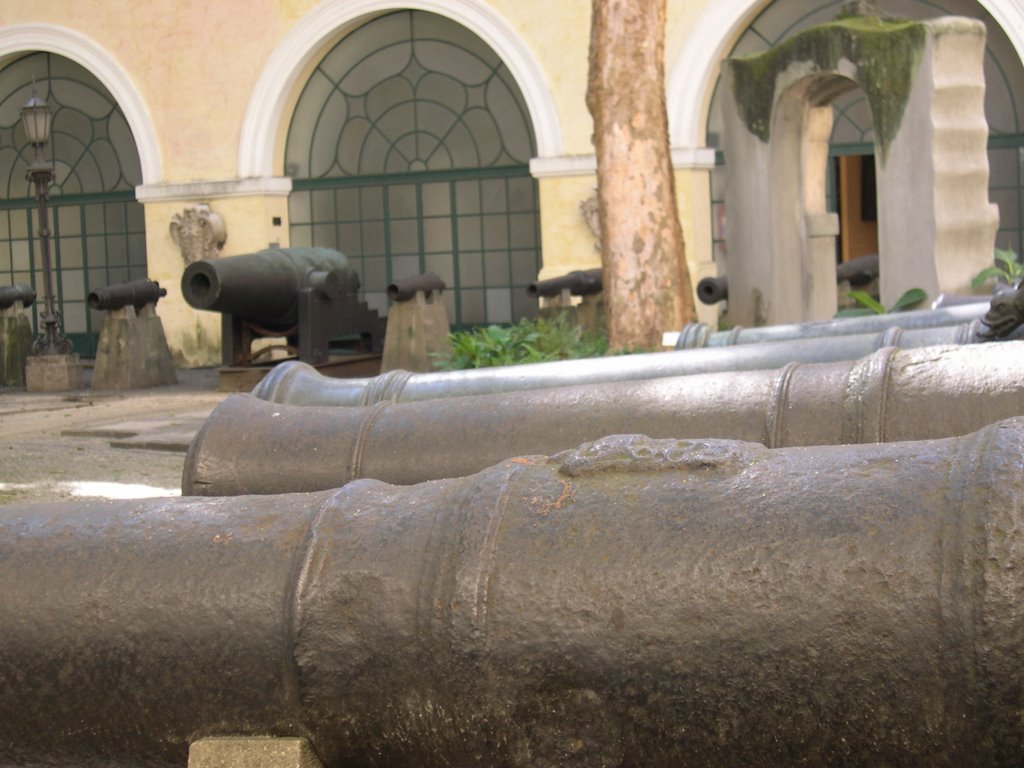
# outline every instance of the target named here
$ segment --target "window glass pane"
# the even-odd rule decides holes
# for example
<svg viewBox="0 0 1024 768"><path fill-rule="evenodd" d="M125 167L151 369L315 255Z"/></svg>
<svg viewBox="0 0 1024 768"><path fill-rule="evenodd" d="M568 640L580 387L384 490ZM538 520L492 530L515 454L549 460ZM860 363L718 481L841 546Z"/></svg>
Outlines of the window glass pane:
<svg viewBox="0 0 1024 768"><path fill-rule="evenodd" d="M484 307L484 292L480 289L462 289L459 297L461 306L460 315L456 322L465 324L478 323L482 323L486 322L486 317Z"/></svg>
<svg viewBox="0 0 1024 768"><path fill-rule="evenodd" d="M510 282L509 265L509 258L507 252L487 252L485 255L485 270L486 284L491 286L498 285L506 285Z"/></svg>
<svg viewBox="0 0 1024 768"><path fill-rule="evenodd" d="M459 278L461 287L477 287L483 285L483 258L481 253L464 253L459 256Z"/></svg>
<svg viewBox="0 0 1024 768"><path fill-rule="evenodd" d="M511 295L508 289L487 289L486 293L487 311L487 321L490 323L507 323L511 322L512 318Z"/></svg>
<svg viewBox="0 0 1024 768"><path fill-rule="evenodd" d="M452 222L448 217L441 219L424 219L423 224L424 246L424 252L450 251L452 247Z"/></svg>
<svg viewBox="0 0 1024 768"><path fill-rule="evenodd" d="M454 272L454 260L452 254L427 254L424 259L424 270L435 273L445 284L449 288L453 288L455 283Z"/></svg>

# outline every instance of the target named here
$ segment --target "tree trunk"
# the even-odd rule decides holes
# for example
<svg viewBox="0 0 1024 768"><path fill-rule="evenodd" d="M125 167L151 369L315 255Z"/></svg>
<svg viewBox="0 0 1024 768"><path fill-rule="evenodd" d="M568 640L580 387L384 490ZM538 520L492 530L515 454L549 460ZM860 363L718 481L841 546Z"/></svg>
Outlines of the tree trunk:
<svg viewBox="0 0 1024 768"><path fill-rule="evenodd" d="M611 350L658 349L663 331L678 330L694 317L693 301L675 195L664 90L664 43L666 0L593 0L587 105L594 121L594 142L597 160L604 296Z"/></svg>

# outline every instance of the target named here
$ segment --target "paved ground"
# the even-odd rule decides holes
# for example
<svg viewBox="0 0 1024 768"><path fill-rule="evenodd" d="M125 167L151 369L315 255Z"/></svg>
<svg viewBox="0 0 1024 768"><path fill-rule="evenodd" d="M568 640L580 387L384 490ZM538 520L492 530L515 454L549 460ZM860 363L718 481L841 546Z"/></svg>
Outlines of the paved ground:
<svg viewBox="0 0 1024 768"><path fill-rule="evenodd" d="M214 369L178 370L178 385L121 392L95 392L87 388L80 391L56 394L27 393L22 389L0 389L0 505L85 497L129 498L179 494L185 455L190 440L211 410L229 393L218 391L218 375Z"/></svg>

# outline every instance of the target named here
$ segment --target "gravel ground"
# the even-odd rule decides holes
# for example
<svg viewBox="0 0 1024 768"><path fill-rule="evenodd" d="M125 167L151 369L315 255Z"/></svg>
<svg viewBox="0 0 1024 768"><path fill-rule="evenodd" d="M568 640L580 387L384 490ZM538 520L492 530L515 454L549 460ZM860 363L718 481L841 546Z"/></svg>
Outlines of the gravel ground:
<svg viewBox="0 0 1024 768"><path fill-rule="evenodd" d="M179 494L185 456L183 452L112 447L110 436L71 436L64 432L99 430L131 420L154 421L174 427L190 416L188 424L195 422L196 414L212 410L228 393L217 391L217 372L211 369L178 371L178 385L125 392L93 392L88 389L78 392L54 394L27 393L22 389L0 389L0 504L46 502L84 497L135 498Z"/></svg>

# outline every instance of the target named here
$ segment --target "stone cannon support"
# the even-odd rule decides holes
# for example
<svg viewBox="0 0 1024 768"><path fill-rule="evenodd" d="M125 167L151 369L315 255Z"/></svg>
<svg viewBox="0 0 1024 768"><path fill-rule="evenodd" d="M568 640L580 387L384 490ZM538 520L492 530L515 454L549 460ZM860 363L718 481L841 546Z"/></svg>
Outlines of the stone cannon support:
<svg viewBox="0 0 1024 768"><path fill-rule="evenodd" d="M857 359L885 346L913 348L943 344L960 344L976 341L981 322L975 321L970 324L908 330L891 328L880 334L867 334L748 345L728 348L700 349L595 358L447 372L416 373L395 370L370 379L332 379L321 375L312 367L296 362L287 362L273 368L252 391L255 396L271 401L290 404L355 406L390 400L405 402L525 390L728 371L777 369L791 362L828 362Z"/></svg>
<svg viewBox="0 0 1024 768"><path fill-rule="evenodd" d="M390 284L387 289L388 296L394 301L389 311L380 370L384 372L397 369L422 372L436 370L440 361L451 353L450 330L446 308L440 296L446 285L436 274L428 272Z"/></svg>
<svg viewBox="0 0 1024 768"><path fill-rule="evenodd" d="M995 766L1015 764L1024 750L1024 612L1023 421L1013 419L961 438L893 444L770 450L750 443L613 436L558 455L511 460L470 477L400 488L373 481L356 481L339 490L290 496L118 501L4 507L0 515L0 760L3 766L184 766L189 743L216 736L305 737L324 766L682 766L820 765Z"/></svg>
<svg viewBox="0 0 1024 768"><path fill-rule="evenodd" d="M24 310L33 304L36 296L35 292L30 286L23 284L0 287L0 387L25 387L25 366L32 347L33 337L31 326Z"/></svg>
<svg viewBox="0 0 1024 768"><path fill-rule="evenodd" d="M361 408L286 406L239 394L228 398L214 410L194 440L186 457L182 487L184 494L220 496L310 491L338 487L360 477L400 484L467 475L515 455L553 453L608 434L638 433L660 438L728 438L760 442L770 447L912 440L962 435L1001 419L1024 415L1024 341L999 344L903 350L888 347L858 361L821 364L789 364L780 370L709 374L403 403L383 403Z"/></svg>

